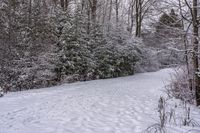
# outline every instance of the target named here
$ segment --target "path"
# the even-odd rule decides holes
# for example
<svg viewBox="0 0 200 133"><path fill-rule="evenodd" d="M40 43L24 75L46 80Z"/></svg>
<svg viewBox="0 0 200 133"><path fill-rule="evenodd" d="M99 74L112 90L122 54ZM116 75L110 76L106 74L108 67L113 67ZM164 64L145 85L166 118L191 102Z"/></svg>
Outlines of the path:
<svg viewBox="0 0 200 133"><path fill-rule="evenodd" d="M112 79L100 80L64 85L50 88L23 92L11 93L0 99L0 133L139 133L141 132L150 125L155 123L157 118L156 113L157 102L164 86L170 78L171 69L164 69L157 72L145 73L127 77Z"/></svg>

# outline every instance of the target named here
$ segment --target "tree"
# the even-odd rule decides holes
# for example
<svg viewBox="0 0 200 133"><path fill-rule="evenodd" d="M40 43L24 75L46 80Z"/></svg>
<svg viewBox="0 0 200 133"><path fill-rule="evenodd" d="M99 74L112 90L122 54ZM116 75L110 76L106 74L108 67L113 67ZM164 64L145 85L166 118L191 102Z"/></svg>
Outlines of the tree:
<svg viewBox="0 0 200 133"><path fill-rule="evenodd" d="M136 5L135 3L136 8L135 6L136 12L136 28L135 35L136 37L140 37L141 35L141 30L142 16L142 4L141 0L136 0Z"/></svg>
<svg viewBox="0 0 200 133"><path fill-rule="evenodd" d="M135 31L135 36L137 37L141 37L142 23L146 14L148 13L149 9L153 6L155 2L158 2L155 0L135 0L135 22L136 20L135 24L136 22Z"/></svg>
<svg viewBox="0 0 200 133"><path fill-rule="evenodd" d="M0 34L0 39L1 45L0 51L2 59L0 65L1 68L0 73L2 79L0 84L3 86L10 86L4 88L8 88L12 91L42 87L53 85L53 81L55 73L53 71L56 63L54 59L56 58L55 51L55 44L57 38L54 31L55 30L52 21L50 21L48 14L50 11L47 7L48 3L46 1L34 0L25 1L21 0L1 0L1 4L4 4L0 8L0 24L0 28L3 34Z"/></svg>
<svg viewBox="0 0 200 133"><path fill-rule="evenodd" d="M64 11L67 11L68 10L69 2L71 0L60 0L60 5Z"/></svg>
<svg viewBox="0 0 200 133"><path fill-rule="evenodd" d="M198 44L199 46L199 41L198 36L199 38L199 32L198 32L199 30L198 25L199 27L198 12L197 10L198 6L198 2L197 0L193 0L193 4L192 9L190 8L192 12L191 12L192 17L193 33L193 63L194 71L195 87L196 103L198 107L200 104L200 78L198 74L200 73L199 66L199 59L198 52L199 54L199 49Z"/></svg>
<svg viewBox="0 0 200 133"><path fill-rule="evenodd" d="M175 38L176 37L181 35L179 34L178 34L182 27L182 24L178 17L179 16L175 13L174 9L171 9L171 12L169 14L165 13L163 13L159 19L158 25L156 26L156 30L157 34L160 34L166 36Z"/></svg>
<svg viewBox="0 0 200 133"><path fill-rule="evenodd" d="M97 0L87 0L89 1L89 5L91 10L91 18L94 26L96 24L96 20L97 10Z"/></svg>
<svg viewBox="0 0 200 133"><path fill-rule="evenodd" d="M192 70L192 78L188 80L189 86L188 91L190 91L194 92L195 97L194 100L195 101L197 106L199 106L200 104L200 86L199 67L199 39L198 41L199 35L199 23L198 12L199 14L198 8L199 4L198 0L194 0L190 1L186 0L182 1L178 0L178 5L179 3L178 9L180 12L181 19L182 23L182 25L186 25L185 28L181 28L182 36L181 38L185 37L184 38L184 44L185 50L182 50L185 52L186 56L187 60L186 58L188 72L187 72L189 75ZM191 41L191 45L186 45L190 43L190 41L187 40L189 39L193 40ZM192 61L191 65L190 66L190 61ZM187 50L190 49L191 47L191 51ZM190 53L191 53L192 56L190 56ZM170 3L173 4L175 3Z"/></svg>
<svg viewBox="0 0 200 133"><path fill-rule="evenodd" d="M118 29L119 21L119 7L120 1L119 0L115 0L115 4L116 18L116 26Z"/></svg>

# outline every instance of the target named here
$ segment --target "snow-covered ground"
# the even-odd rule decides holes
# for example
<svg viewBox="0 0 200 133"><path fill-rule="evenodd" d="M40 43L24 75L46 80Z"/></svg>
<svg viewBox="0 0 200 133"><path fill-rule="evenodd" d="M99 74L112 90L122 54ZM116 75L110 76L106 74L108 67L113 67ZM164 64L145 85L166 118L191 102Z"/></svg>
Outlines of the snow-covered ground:
<svg viewBox="0 0 200 133"><path fill-rule="evenodd" d="M157 72L138 74L132 76L113 79L101 80L68 84L50 88L22 92L10 93L0 99L0 133L141 133L148 127L158 122L157 105L159 97L164 93L162 91L165 85L169 83L170 73L172 73L172 69L164 69ZM179 127L174 127L173 132L185 132ZM200 111L196 110L195 115L200 117ZM200 129L196 128L194 132L199 133Z"/></svg>

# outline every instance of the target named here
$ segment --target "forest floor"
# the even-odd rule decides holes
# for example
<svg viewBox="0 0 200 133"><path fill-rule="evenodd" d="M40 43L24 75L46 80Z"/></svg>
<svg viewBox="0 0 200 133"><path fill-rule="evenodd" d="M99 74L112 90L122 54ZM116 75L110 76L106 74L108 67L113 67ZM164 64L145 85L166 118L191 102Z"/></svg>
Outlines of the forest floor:
<svg viewBox="0 0 200 133"><path fill-rule="evenodd" d="M86 82L81 82L69 84L65 84L60 86L36 90L33 90L21 92L10 93L1 98L0 99L0 133L140 133L149 127L159 122L159 117L157 109L158 105L158 101L161 95L165 96L163 91L165 85L169 84L170 78L173 71L172 69L164 69L159 71L139 74L133 76L111 79L90 81ZM197 126L200 121L200 109L190 105L192 109L191 114L192 120L196 123L196 127L188 126L183 126L172 124L173 125L168 124L166 127L169 133L184 133L188 131L188 133L200 133L200 127ZM175 100L169 103L179 105L179 100Z"/></svg>

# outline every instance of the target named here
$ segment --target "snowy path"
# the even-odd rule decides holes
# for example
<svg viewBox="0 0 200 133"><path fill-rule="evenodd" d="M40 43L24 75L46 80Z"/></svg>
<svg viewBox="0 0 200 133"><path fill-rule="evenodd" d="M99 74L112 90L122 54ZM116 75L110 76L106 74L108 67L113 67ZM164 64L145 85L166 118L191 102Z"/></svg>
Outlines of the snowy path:
<svg viewBox="0 0 200 133"><path fill-rule="evenodd" d="M132 76L120 78L85 82L59 86L50 88L23 92L11 93L0 99L0 133L139 133L141 132L150 125L155 123L157 118L156 113L157 102L161 93L161 90L170 78L171 69L165 69L157 72L138 74Z"/></svg>

